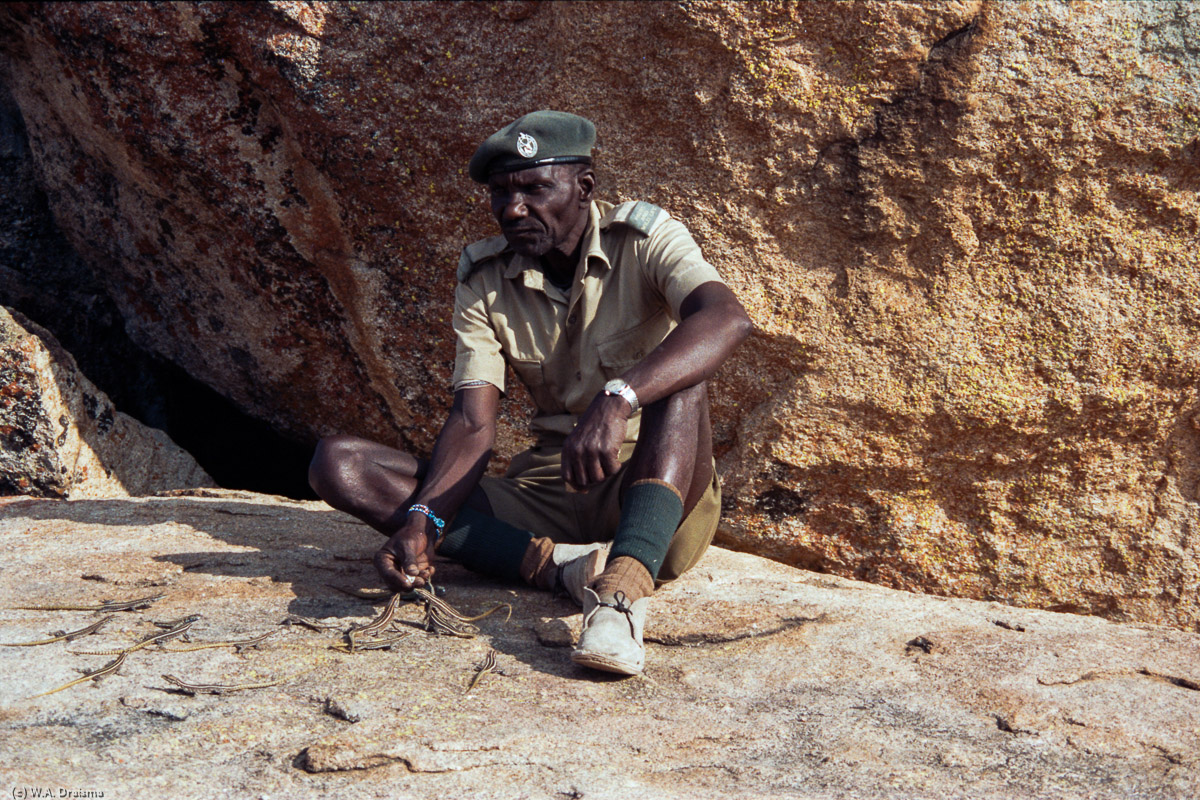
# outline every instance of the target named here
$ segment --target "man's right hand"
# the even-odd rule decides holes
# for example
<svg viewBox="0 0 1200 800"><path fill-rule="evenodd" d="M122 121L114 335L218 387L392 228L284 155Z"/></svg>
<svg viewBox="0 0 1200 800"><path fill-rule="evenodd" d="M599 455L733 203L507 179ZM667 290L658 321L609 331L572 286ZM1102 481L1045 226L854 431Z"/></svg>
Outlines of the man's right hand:
<svg viewBox="0 0 1200 800"><path fill-rule="evenodd" d="M395 592L408 591L414 588L428 586L434 572L433 560L435 540L427 534L427 518L420 514L413 514L375 555L373 561L378 572L388 586Z"/></svg>
<svg viewBox="0 0 1200 800"><path fill-rule="evenodd" d="M563 478L566 483L577 490L586 491L589 486L600 483L620 469L620 447L626 436L627 422L632 412L629 402L620 396L601 393L595 397L563 444L561 465Z"/></svg>

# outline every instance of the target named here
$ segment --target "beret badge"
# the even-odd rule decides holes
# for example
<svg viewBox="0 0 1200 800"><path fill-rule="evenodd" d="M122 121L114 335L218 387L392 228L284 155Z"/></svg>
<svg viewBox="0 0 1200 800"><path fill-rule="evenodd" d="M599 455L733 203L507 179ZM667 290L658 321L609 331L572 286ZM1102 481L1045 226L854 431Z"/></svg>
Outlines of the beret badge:
<svg viewBox="0 0 1200 800"><path fill-rule="evenodd" d="M520 132L517 137L516 148L519 154L525 158L532 158L537 154L538 148L538 143L532 136L524 132Z"/></svg>

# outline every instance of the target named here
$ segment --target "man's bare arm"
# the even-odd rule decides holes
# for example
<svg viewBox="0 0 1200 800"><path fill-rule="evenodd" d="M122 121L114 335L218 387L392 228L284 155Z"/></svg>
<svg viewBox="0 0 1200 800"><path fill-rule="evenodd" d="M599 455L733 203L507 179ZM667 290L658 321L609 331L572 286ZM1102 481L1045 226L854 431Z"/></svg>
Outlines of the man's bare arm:
<svg viewBox="0 0 1200 800"><path fill-rule="evenodd" d="M490 384L458 390L451 409L435 444L428 472L412 504L424 504L443 520L452 519L477 485L486 468L495 440L499 390ZM401 591L428 584L433 572L432 557L437 528L423 513L411 513L400 528L376 554L374 560L377 571L392 590Z"/></svg>
<svg viewBox="0 0 1200 800"><path fill-rule="evenodd" d="M681 305L681 323L646 357L622 376L633 387L641 405L647 405L710 378L732 353L753 331L753 324L738 299L725 284L714 281L700 285L686 297Z"/></svg>
<svg viewBox="0 0 1200 800"><path fill-rule="evenodd" d="M712 281L695 288L681 304L681 322L655 349L622 376L636 393L640 404L644 406L708 379L753 330L753 324L733 292L723 283ZM600 481L618 469L617 455L632 409L622 397L601 395L594 399L564 444L563 459L563 477L569 483L580 488Z"/></svg>

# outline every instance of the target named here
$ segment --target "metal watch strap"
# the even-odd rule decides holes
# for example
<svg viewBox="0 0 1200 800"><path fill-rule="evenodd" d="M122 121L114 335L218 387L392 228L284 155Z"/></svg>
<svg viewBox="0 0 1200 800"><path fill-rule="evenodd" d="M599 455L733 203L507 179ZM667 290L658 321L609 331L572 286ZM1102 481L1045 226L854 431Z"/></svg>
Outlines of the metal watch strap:
<svg viewBox="0 0 1200 800"><path fill-rule="evenodd" d="M640 404L636 393L633 389L627 382L620 379L614 379L605 384L604 389L605 394L610 395L616 395L621 397L629 403L632 412L638 411Z"/></svg>

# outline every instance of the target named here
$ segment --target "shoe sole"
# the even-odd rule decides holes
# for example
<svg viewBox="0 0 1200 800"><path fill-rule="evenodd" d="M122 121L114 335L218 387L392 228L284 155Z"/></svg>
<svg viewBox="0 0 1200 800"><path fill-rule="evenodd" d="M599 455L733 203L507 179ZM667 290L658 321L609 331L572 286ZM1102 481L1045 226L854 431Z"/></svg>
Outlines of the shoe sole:
<svg viewBox="0 0 1200 800"><path fill-rule="evenodd" d="M578 651L572 653L571 660L577 664L599 670L632 676L639 674L643 671L643 666L636 666L626 662L599 654Z"/></svg>

